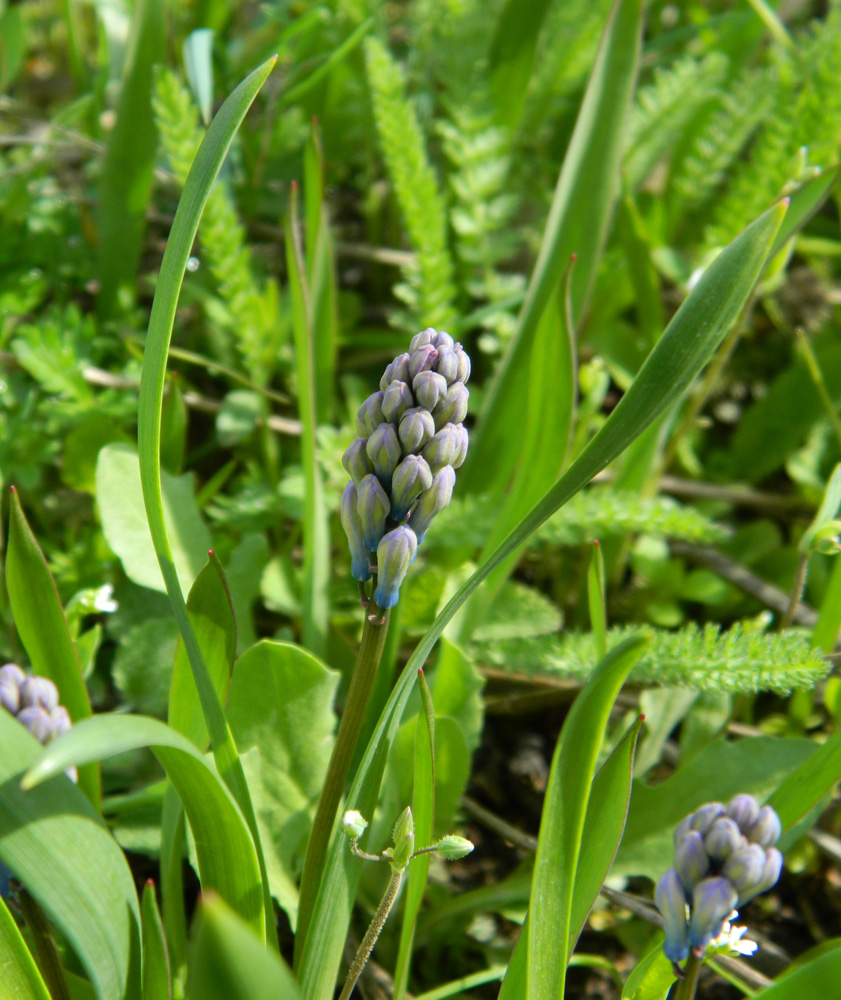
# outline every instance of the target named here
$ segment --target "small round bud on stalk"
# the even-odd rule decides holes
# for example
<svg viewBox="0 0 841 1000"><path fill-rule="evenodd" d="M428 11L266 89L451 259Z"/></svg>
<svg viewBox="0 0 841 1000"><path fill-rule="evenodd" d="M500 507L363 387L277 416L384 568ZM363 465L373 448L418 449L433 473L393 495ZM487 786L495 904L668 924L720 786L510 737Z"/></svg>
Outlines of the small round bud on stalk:
<svg viewBox="0 0 841 1000"><path fill-rule="evenodd" d="M405 518L414 502L423 491L429 489L432 483L433 474L424 458L417 455L409 455L399 463L393 477L391 495L391 518L396 521L401 521Z"/></svg>
<svg viewBox="0 0 841 1000"><path fill-rule="evenodd" d="M352 480L347 485L343 493L341 503L341 522L347 536L352 560L351 571L353 578L363 582L369 580L372 575L370 567L369 553L364 543L365 539L363 525L358 510L358 492L355 484Z"/></svg>
<svg viewBox="0 0 841 1000"><path fill-rule="evenodd" d="M411 808L407 806L396 822L393 831L393 839L394 845L391 855L391 868L396 871L405 869L412 857L414 850L414 823Z"/></svg>
<svg viewBox="0 0 841 1000"><path fill-rule="evenodd" d="M690 947L698 952L702 952L708 942L719 934L727 917L735 907L738 899L738 893L726 877L712 877L701 881L695 887L692 899L689 940Z"/></svg>
<svg viewBox="0 0 841 1000"><path fill-rule="evenodd" d="M736 822L741 831L745 832L756 820L759 814L759 806L755 798L748 794L738 794L728 804L726 808L726 814Z"/></svg>
<svg viewBox="0 0 841 1000"><path fill-rule="evenodd" d="M405 412L401 418L398 430L398 435L404 455L408 455L420 451L435 433L434 421L430 412L422 407L416 407Z"/></svg>
<svg viewBox="0 0 841 1000"><path fill-rule="evenodd" d="M439 355L435 365L435 371L444 377L448 385L453 383L458 380L459 361L458 357L454 351L448 348L439 349Z"/></svg>
<svg viewBox="0 0 841 1000"><path fill-rule="evenodd" d="M437 404L433 410L433 416L435 420L436 429L440 429L447 423L457 424L463 421L467 414L468 407L469 391L463 383L457 382L448 387L445 394L440 397Z"/></svg>
<svg viewBox="0 0 841 1000"><path fill-rule="evenodd" d="M432 341L433 345L439 350L446 349L452 350L454 347L454 340L452 336L445 331L439 331Z"/></svg>
<svg viewBox="0 0 841 1000"><path fill-rule="evenodd" d="M400 444L395 427L390 423L381 423L370 436L366 448L367 454L373 465L375 473L385 489L390 489L393 473L402 455Z"/></svg>
<svg viewBox="0 0 841 1000"><path fill-rule="evenodd" d="M717 818L704 838L704 845L707 853L713 861L723 862L743 846L744 839L736 822L728 816Z"/></svg>
<svg viewBox="0 0 841 1000"><path fill-rule="evenodd" d="M374 595L375 602L381 609L389 609L395 606L399 598L399 591L416 553L418 543L414 531L407 525L402 525L382 536L377 549L377 585Z"/></svg>
<svg viewBox="0 0 841 1000"><path fill-rule="evenodd" d="M745 832L749 841L758 844L764 848L768 848L777 842L782 832L781 821L773 808L767 805L760 809L755 821Z"/></svg>
<svg viewBox="0 0 841 1000"><path fill-rule="evenodd" d="M445 860L449 861L458 860L466 856L474 850L474 844L467 839L456 835L447 835L440 840L436 846L436 853Z"/></svg>
<svg viewBox="0 0 841 1000"><path fill-rule="evenodd" d="M725 812L723 804L719 802L712 802L702 806L692 814L690 828L698 831L703 834L706 834L715 820Z"/></svg>
<svg viewBox="0 0 841 1000"><path fill-rule="evenodd" d="M416 375L412 383L412 389L419 405L432 412L447 392L447 382L443 375L428 369Z"/></svg>
<svg viewBox="0 0 841 1000"><path fill-rule="evenodd" d="M369 824L358 810L349 810L344 813L341 821L342 831L344 834L355 840L360 838Z"/></svg>
<svg viewBox="0 0 841 1000"><path fill-rule="evenodd" d="M740 903L746 902L754 896L766 891L775 885L779 879L782 869L783 857L780 851L774 847L769 847L765 853L765 859L760 877L753 889L740 896Z"/></svg>
<svg viewBox="0 0 841 1000"><path fill-rule="evenodd" d="M389 423L398 423L401 417L406 410L414 407L415 401L412 392L407 384L399 380L394 380L385 391L382 403L382 411L385 418Z"/></svg>
<svg viewBox="0 0 841 1000"><path fill-rule="evenodd" d="M367 475L373 473L374 469L366 451L367 439L362 437L354 440L344 453L342 460L343 467L356 485Z"/></svg>
<svg viewBox="0 0 841 1000"><path fill-rule="evenodd" d="M753 892L761 877L766 858L764 849L757 844L750 844L736 852L727 860L722 870L722 875L731 883L738 893L740 901Z"/></svg>
<svg viewBox="0 0 841 1000"><path fill-rule="evenodd" d="M423 455L432 471L436 473L446 466L453 466L455 460L458 456L462 445L462 439L461 434L457 429L456 425L448 423L436 433L424 448Z"/></svg>
<svg viewBox="0 0 841 1000"><path fill-rule="evenodd" d="M665 935L664 950L667 958L673 962L680 962L686 959L689 953L688 935L689 927L686 913L687 899L679 876L675 868L669 868L657 883L655 894L655 902L663 918Z"/></svg>
<svg viewBox="0 0 841 1000"><path fill-rule="evenodd" d="M437 349L430 344L419 348L412 352L410 356L409 367L409 381L414 382L414 379L420 372L432 369L437 359L438 354Z"/></svg>
<svg viewBox="0 0 841 1000"><path fill-rule="evenodd" d="M703 836L697 831L689 831L682 840L675 853L675 862L674 866L680 876L682 883L687 894L691 893L694 886L706 876L710 867L710 861L705 849Z"/></svg>
<svg viewBox="0 0 841 1000"><path fill-rule="evenodd" d="M410 355L420 348L432 344L437 335L436 329L429 327L414 336L410 342L409 349Z"/></svg>
<svg viewBox="0 0 841 1000"><path fill-rule="evenodd" d="M369 437L385 420L382 410L382 401L385 394L381 391L370 395L361 405L357 414L357 430L360 437Z"/></svg>
<svg viewBox="0 0 841 1000"><path fill-rule="evenodd" d="M49 713L58 706L59 700L58 691L55 684L47 678L39 676L28 676L20 686L20 699L22 708L42 707Z"/></svg>
<svg viewBox="0 0 841 1000"><path fill-rule="evenodd" d="M455 481L455 474L451 466L446 466L434 475L431 487L420 495L416 505L411 513L409 522L417 537L418 544L421 543L434 517L450 504Z"/></svg>
<svg viewBox="0 0 841 1000"><path fill-rule="evenodd" d="M363 534L363 546L370 551L376 551L380 541L384 535L386 519L390 511L390 500L377 477L373 474L363 478L357 489L357 510L361 522Z"/></svg>

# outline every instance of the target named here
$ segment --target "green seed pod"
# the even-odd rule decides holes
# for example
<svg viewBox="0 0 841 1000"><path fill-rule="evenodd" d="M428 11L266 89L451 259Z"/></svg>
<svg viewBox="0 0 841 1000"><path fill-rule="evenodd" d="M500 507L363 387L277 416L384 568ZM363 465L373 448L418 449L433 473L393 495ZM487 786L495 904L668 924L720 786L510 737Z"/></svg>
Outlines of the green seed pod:
<svg viewBox="0 0 841 1000"><path fill-rule="evenodd" d="M435 433L434 419L429 411L421 407L417 407L405 412L399 422L398 435L404 455L416 453L422 449Z"/></svg>
<svg viewBox="0 0 841 1000"><path fill-rule="evenodd" d="M400 462L394 473L390 498L392 507L391 514L392 520L401 521L405 518L414 502L423 491L429 489L432 483L433 474L427 462L423 457L416 455L409 455Z"/></svg>
<svg viewBox="0 0 841 1000"><path fill-rule="evenodd" d="M412 388L419 405L432 412L440 399L444 397L447 391L447 382L443 375L430 370L417 373L412 383Z"/></svg>
<svg viewBox="0 0 841 1000"><path fill-rule="evenodd" d="M381 609L389 609L397 604L399 597L399 591L417 551L417 539L413 530L407 525L402 525L383 535L377 547L377 585L374 595L375 602Z"/></svg>
<svg viewBox="0 0 841 1000"><path fill-rule="evenodd" d="M357 438L347 447L342 459L343 466L348 474L357 485L365 476L370 474L375 470L366 452L367 438Z"/></svg>
<svg viewBox="0 0 841 1000"><path fill-rule="evenodd" d="M383 391L370 395L360 407L357 416L357 430L360 437L369 437L380 424L386 422L382 410Z"/></svg>
<svg viewBox="0 0 841 1000"><path fill-rule="evenodd" d="M366 450L367 454L373 465L375 473L386 490L390 490L393 473L401 457L401 449L396 429L391 423L382 423L373 432L368 439Z"/></svg>
<svg viewBox="0 0 841 1000"><path fill-rule="evenodd" d="M436 846L436 853L445 860L451 861L463 858L474 850L474 844L467 839L456 835L447 835L440 840Z"/></svg>
<svg viewBox="0 0 841 1000"><path fill-rule="evenodd" d="M433 416L435 420L436 429L440 429L447 423L456 424L462 422L467 414L469 394L469 390L461 382L457 382L447 388L447 392L440 397L433 411Z"/></svg>
<svg viewBox="0 0 841 1000"><path fill-rule="evenodd" d="M405 411L415 406L415 400L409 387L404 381L394 380L385 391L382 403L382 411L386 421L397 424Z"/></svg>
<svg viewBox="0 0 841 1000"><path fill-rule="evenodd" d="M390 510L390 500L376 475L371 474L363 478L357 488L357 509L362 526L363 534L363 546L369 551L376 551L379 543L385 532L385 523Z"/></svg>

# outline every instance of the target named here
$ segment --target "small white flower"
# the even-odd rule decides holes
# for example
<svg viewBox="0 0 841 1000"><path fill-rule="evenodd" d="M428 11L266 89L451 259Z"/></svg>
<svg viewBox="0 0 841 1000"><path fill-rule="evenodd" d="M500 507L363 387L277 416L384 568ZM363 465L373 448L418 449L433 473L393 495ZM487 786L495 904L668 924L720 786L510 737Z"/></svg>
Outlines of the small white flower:
<svg viewBox="0 0 841 1000"><path fill-rule="evenodd" d="M738 916L738 912L734 910L730 914L723 926L720 934L707 945L704 954L704 959L717 954L724 954L731 957L742 956L752 956L756 951L758 947L757 943L743 938L749 928L745 926L736 926L732 923Z"/></svg>
<svg viewBox="0 0 841 1000"><path fill-rule="evenodd" d="M113 586L110 584L106 584L96 590L93 603L96 611L107 613L118 611L118 604L113 598Z"/></svg>
<svg viewBox="0 0 841 1000"><path fill-rule="evenodd" d="M344 813L341 822L343 832L348 836L355 840L361 836L368 824L359 811L355 810L349 810Z"/></svg>

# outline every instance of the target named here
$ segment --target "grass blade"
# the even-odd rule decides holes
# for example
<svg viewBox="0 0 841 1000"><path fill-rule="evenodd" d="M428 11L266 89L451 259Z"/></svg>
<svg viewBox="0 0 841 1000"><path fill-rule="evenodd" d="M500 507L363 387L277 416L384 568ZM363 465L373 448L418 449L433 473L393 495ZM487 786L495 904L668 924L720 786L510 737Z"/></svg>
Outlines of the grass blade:
<svg viewBox="0 0 841 1000"><path fill-rule="evenodd" d="M169 961L165 940L164 929L156 899L154 881L149 879L144 888L141 905L143 957L142 988L142 1000L168 1000L171 996L171 981Z"/></svg>
<svg viewBox="0 0 841 1000"><path fill-rule="evenodd" d="M15 921L2 898L0 898L0 994L18 1000L51 1000L43 980Z"/></svg>

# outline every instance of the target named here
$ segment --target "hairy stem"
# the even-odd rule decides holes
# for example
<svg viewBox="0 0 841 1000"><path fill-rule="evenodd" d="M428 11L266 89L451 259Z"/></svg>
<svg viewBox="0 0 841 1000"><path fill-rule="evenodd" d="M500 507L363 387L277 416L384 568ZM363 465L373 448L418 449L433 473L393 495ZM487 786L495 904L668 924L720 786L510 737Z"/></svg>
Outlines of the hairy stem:
<svg viewBox="0 0 841 1000"><path fill-rule="evenodd" d="M805 587L810 554L801 552L798 557L794 582L788 606L780 622L780 630L788 628L792 623L796 611L800 603Z"/></svg>
<svg viewBox="0 0 841 1000"><path fill-rule="evenodd" d="M397 897L402 882L403 870L393 871L387 889L351 964L343 989L338 1000L348 1000L378 938L381 932L392 907Z"/></svg>

